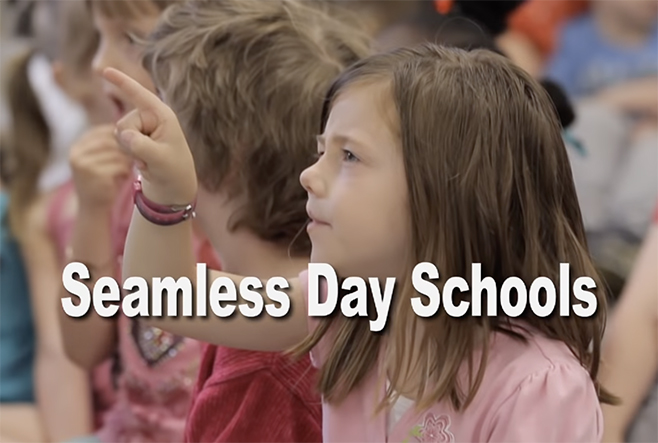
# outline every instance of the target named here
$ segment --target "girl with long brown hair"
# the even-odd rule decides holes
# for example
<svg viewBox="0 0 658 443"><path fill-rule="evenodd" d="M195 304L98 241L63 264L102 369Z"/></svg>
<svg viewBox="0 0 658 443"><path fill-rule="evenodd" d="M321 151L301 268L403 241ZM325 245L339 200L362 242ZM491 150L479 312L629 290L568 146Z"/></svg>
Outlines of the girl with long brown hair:
<svg viewBox="0 0 658 443"><path fill-rule="evenodd" d="M570 264L569 288L581 275L599 281L588 252L579 208L559 121L546 91L525 72L500 56L483 49L469 52L429 45L371 56L349 68L335 81L326 98L316 162L300 176L308 195L309 233L312 243L311 263L329 263L340 277L356 276L383 286L390 276L402 285L393 295L388 329L372 333L368 316L307 317L312 294L308 274L289 280L291 309L285 318L246 317L236 309L230 319L149 317L151 323L169 331L220 345L271 352L294 347L297 353L310 352L319 371L319 388L324 398L324 441L517 441L584 442L601 441L603 427L600 403L616 400L598 384L600 346L606 315L604 292L594 287L590 296L599 310L589 318L554 313L542 318L529 309L512 318L498 307L498 315L451 317L443 310L428 318L419 317L412 309L417 293L412 286L412 268L425 261L440 269L441 279L432 283L442 291L447 277L457 276L472 281L471 264L480 263L483 276L491 276L497 287L512 276L529 286L540 276L559 284L561 263ZM119 141L141 164L142 184L126 245L123 277L186 277L196 283L197 275L191 250L192 226L184 211L164 210L161 206L193 203L197 188L193 159L173 112L156 97L116 70L107 70L105 76L134 100L137 109L117 123ZM478 292L453 292L453 303L474 301ZM211 272L208 279L227 276L239 288L244 277ZM570 293L571 305L581 303Z"/></svg>
<svg viewBox="0 0 658 443"><path fill-rule="evenodd" d="M23 407L21 411L31 410L34 420L28 420L26 414L18 415L18 404L3 403L2 437L15 441L63 441L93 431L95 410L92 393L98 394L97 383L90 383L90 372L76 366L65 354L59 332L57 313L57 298L65 250L57 243L59 215L72 220L75 215L73 193L68 193L66 198L57 198L70 185L69 150L79 136L91 125L110 120L110 108L99 87L101 79L94 79L91 72L91 61L98 39L82 0L46 0L32 3L26 18L32 29L28 49L17 58L8 70L5 87L11 119L7 131L2 163L6 170L8 206L7 229L18 242L30 288L19 304L28 306L33 322L24 322L12 332L15 340L25 337L24 329L29 328L36 344L30 364L34 367L21 371L34 379L33 394L29 408ZM17 317L19 311L18 294L3 293L3 300L11 295L17 302L2 306ZM111 398L109 375L106 367L93 372L94 377L104 373L106 397ZM22 338L22 346L27 346L28 340Z"/></svg>

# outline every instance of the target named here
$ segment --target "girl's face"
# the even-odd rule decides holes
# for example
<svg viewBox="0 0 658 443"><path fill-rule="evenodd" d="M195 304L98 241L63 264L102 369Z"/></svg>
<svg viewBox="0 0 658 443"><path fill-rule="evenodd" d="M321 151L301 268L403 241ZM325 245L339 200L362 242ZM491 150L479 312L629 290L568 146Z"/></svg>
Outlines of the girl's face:
<svg viewBox="0 0 658 443"><path fill-rule="evenodd" d="M301 182L308 193L307 211L311 220L307 228L312 244L311 262L332 264L339 276L386 277L401 277L410 246L410 226L406 178L400 139L395 130L397 119L390 93L383 82L348 86L335 100L324 133L318 137L318 161L301 174Z"/></svg>
<svg viewBox="0 0 658 443"><path fill-rule="evenodd" d="M141 48L133 41L133 37L144 38L156 27L160 15L155 8L151 14L143 15L133 20L106 17L95 7L93 13L94 25L100 35L100 43L93 61L93 67L97 74L102 74L103 70L109 67L119 70L133 78L150 91L155 92L155 87L148 72L144 68L141 63ZM114 119L118 120L124 115L131 110L130 101L108 83L104 83L104 92L113 105Z"/></svg>
<svg viewBox="0 0 658 443"><path fill-rule="evenodd" d="M109 98L102 93L102 86L101 79L92 73L90 69L81 69L75 66L66 65L60 62L54 62L53 67L54 75L59 85L67 94L71 98L80 104L85 110L90 124L95 125L107 123L111 122L113 118L112 109L112 104Z"/></svg>

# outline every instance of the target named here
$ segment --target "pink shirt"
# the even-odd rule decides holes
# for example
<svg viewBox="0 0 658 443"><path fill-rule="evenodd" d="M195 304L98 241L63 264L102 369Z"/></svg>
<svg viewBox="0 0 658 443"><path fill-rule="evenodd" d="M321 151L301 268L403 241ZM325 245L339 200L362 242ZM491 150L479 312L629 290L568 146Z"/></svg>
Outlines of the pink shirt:
<svg viewBox="0 0 658 443"><path fill-rule="evenodd" d="M372 416L377 405L384 395L385 389L380 377L381 365L354 391L341 404L333 406L323 402L323 441L328 442L532 442L601 442L603 428L602 413L595 388L587 372L563 343L548 339L538 334L530 334L526 344L502 334L497 334L492 341L490 356L481 386L473 402L464 412L456 413L448 402L442 402L427 410L418 412L412 407L392 427L391 434L387 435L388 413ZM314 365L320 368L328 354L330 341L324 338L310 354ZM317 326L318 319L309 316L309 331ZM303 285L308 285L307 272L303 272L300 276Z"/></svg>
<svg viewBox="0 0 658 443"><path fill-rule="evenodd" d="M116 380L117 390L111 403L106 405L101 426L97 434L101 441L111 443L146 442L171 443L182 442L186 416L189 408L194 382L198 373L201 350L201 342L173 335L156 328L145 325L137 318L131 319L123 315L118 316L118 358L121 371ZM117 260L116 277L120 276L122 258L128 230L133 212L132 181L128 180L120 192L112 216L112 237ZM59 216L53 223L53 235L62 250L68 245L73 227L73 219L63 221ZM195 238L195 251L198 261L207 263L211 269L219 269L219 264L208 242ZM96 390L106 394L111 387L108 366L104 365L96 374ZM59 192L63 194L75 192L71 183ZM66 200L59 196L59 207Z"/></svg>
<svg viewBox="0 0 658 443"><path fill-rule="evenodd" d="M194 384L199 368L202 344L195 340L178 336L144 324L137 317L132 319L120 314L118 321L118 353L122 366L116 402L106 416L105 425L98 434L101 441L109 443L153 442L164 443L175 443L183 441L185 422L191 400ZM128 181L118 198L113 216L113 238L118 259L116 275L120 275L124 247L134 208L132 188L132 181ZM209 268L219 269L219 264L209 243L195 236L194 250L198 261L207 263Z"/></svg>

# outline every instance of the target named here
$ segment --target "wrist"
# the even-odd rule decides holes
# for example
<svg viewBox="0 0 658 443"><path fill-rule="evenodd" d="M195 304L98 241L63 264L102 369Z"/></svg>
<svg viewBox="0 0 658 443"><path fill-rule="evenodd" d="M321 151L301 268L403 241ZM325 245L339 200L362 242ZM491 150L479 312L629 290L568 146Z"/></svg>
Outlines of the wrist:
<svg viewBox="0 0 658 443"><path fill-rule="evenodd" d="M195 215L196 199L191 199L184 203L170 205L158 203L163 199L158 199L154 200L146 195L143 188L143 184L140 177L134 182L133 193L134 204L141 216L151 223L162 226L169 226L178 224L193 219Z"/></svg>
<svg viewBox="0 0 658 443"><path fill-rule="evenodd" d="M134 183L138 184L145 199L155 205L173 207L182 207L191 204L195 201L197 193L197 186L187 186L187 190L180 192L173 192L165 186L160 186L153 184L140 175Z"/></svg>

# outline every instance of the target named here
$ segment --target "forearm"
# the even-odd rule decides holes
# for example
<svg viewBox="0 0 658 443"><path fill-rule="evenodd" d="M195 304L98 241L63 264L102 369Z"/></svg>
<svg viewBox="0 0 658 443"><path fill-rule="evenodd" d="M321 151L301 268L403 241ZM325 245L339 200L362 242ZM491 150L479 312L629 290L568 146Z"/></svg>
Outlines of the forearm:
<svg viewBox="0 0 658 443"><path fill-rule="evenodd" d="M132 276L146 280L148 287L152 289L152 279L170 277L177 279L184 277L190 279L195 297L206 297L207 318L196 317L196 311L192 317L168 317L166 309L167 302L163 300L162 316L143 317L142 321L171 333L222 346L258 351L281 351L296 345L307 335L307 321L303 308L302 292L298 279L291 279L287 293L290 302L289 314L283 318L274 318L264 312L257 318L244 317L236 307L244 303L239 294L241 283L245 276L241 276L215 271L208 271L204 294L197 291L196 265L192 246L193 230L192 223L188 221L172 226L158 226L148 221L136 210L133 215L125 250L123 264L123 281ZM209 292L214 280L220 278L229 278L238 292L235 301L221 301L223 306L234 305L236 308L231 316L219 318L213 312ZM260 293L265 297L264 304L272 304L264 289ZM267 282L261 280L262 288L266 288ZM196 309L197 299L193 299L193 309Z"/></svg>
<svg viewBox="0 0 658 443"><path fill-rule="evenodd" d="M4 403L0 405L0 442L5 443L15 443L40 442L47 441L43 431L42 420L36 405L32 403Z"/></svg>
<svg viewBox="0 0 658 443"><path fill-rule="evenodd" d="M112 243L111 214L109 210L89 210L82 207L77 218L70 246L70 253L64 266L71 262L82 262L89 268L90 279L81 281L85 283L93 294L94 285L97 279L103 276L115 276L117 269L116 255ZM60 322L66 354L79 365L87 369L91 369L104 360L110 355L116 344L116 318L104 318L98 315L92 307L85 316L78 318L73 318L66 314L60 304ZM62 287L61 299L71 298L76 305L79 301L72 294Z"/></svg>
<svg viewBox="0 0 658 443"><path fill-rule="evenodd" d="M55 352L44 349L40 349L37 356L35 372L36 379L35 383L36 395L41 418L48 441L59 442L68 441L74 438L91 434L93 430L93 404L91 398L91 389L88 373L68 360L59 352Z"/></svg>
<svg viewBox="0 0 658 443"><path fill-rule="evenodd" d="M651 116L658 117L658 78L652 77L633 82L628 84L624 84L610 88L599 95L599 99L611 106L623 112L646 114Z"/></svg>
<svg viewBox="0 0 658 443"><path fill-rule="evenodd" d="M658 251L658 230L654 227L647 238L647 242L636 262L635 268L624 291L617 309L613 314L608 335L604 342L601 380L604 386L621 399L621 406L604 406L605 431L606 441L615 441L623 438L626 431L650 389L658 371L658 302L656 270Z"/></svg>
<svg viewBox="0 0 658 443"><path fill-rule="evenodd" d="M191 219L172 226L160 226L148 221L135 209L133 213L124 251L122 276L124 281L131 276L140 277L151 283L153 278L171 277L175 279L182 277L188 278L194 287L196 283L196 265L193 248L193 227Z"/></svg>
<svg viewBox="0 0 658 443"><path fill-rule="evenodd" d="M642 321L629 309L627 313L621 312L611 331L615 335L611 336L604 349L604 386L621 399L621 404L617 406L604 405L606 436L606 441L613 441L624 437L626 431L650 389L658 371L658 362L657 351L658 347L656 321Z"/></svg>
<svg viewBox="0 0 658 443"><path fill-rule="evenodd" d="M497 46L516 64L525 70L530 74L535 77L539 76L544 66L543 60L541 55L533 43L526 37L522 34L512 31L508 31L497 37L496 42Z"/></svg>

